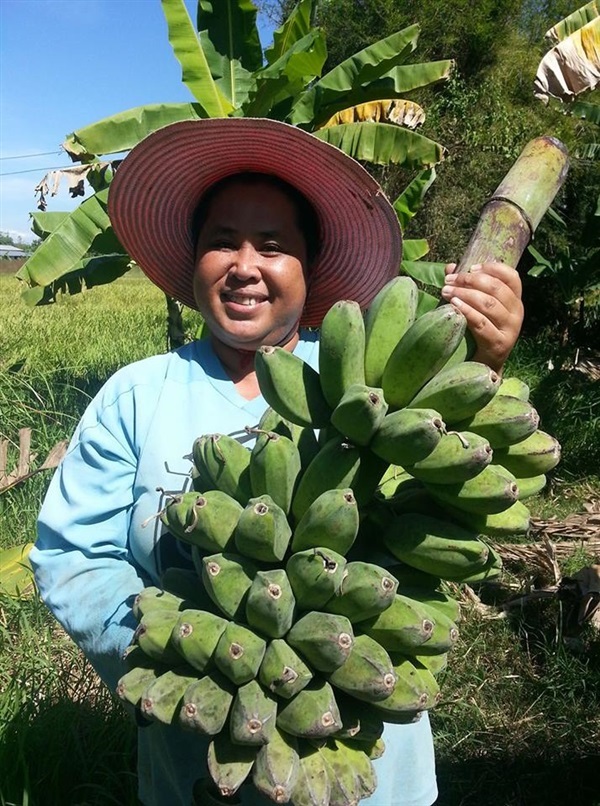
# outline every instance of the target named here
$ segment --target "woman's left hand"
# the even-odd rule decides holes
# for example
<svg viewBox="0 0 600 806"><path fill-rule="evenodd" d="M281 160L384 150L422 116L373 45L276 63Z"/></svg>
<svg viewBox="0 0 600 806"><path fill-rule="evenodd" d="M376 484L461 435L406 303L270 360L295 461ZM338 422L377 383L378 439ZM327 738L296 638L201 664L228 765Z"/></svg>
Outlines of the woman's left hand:
<svg viewBox="0 0 600 806"><path fill-rule="evenodd" d="M520 278L516 270L502 263L490 262L472 266L470 272L455 274L456 264L447 264L446 269L445 285L442 290L442 297L464 314L469 328L476 342L477 348L472 360L486 364L500 374L504 364L516 342L522 326L524 311L521 299L522 288Z"/></svg>

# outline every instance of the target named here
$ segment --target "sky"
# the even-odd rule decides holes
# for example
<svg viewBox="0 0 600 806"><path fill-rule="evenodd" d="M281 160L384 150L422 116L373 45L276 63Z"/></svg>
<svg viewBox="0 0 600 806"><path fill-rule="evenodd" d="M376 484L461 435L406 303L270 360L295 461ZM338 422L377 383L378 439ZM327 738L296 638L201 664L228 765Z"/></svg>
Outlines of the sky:
<svg viewBox="0 0 600 806"><path fill-rule="evenodd" d="M49 168L66 167L73 164L59 146L69 133L118 112L149 103L193 101L191 94L181 81L181 69L170 46L160 0L0 0L0 230L29 243L34 237L30 230L29 213L36 210L35 187ZM72 200L64 183L56 196L48 200L48 211L72 210L83 198ZM263 47L272 40L272 24L262 15L258 16ZM192 20L196 18L196 0L185 0Z"/></svg>

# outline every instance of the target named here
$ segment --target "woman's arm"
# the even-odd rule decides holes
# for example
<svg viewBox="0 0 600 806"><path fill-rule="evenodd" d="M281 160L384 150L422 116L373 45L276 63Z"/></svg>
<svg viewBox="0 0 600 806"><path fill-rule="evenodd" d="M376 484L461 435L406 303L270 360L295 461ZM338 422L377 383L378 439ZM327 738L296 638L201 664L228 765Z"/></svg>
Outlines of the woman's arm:
<svg viewBox="0 0 600 806"><path fill-rule="evenodd" d="M453 305L465 315L469 329L474 337L477 347L473 360L484 363L500 374L504 364L516 342L522 326L524 311L521 299L522 288L520 278L516 270L502 263L490 262L480 265L474 265L468 273L454 274L455 264L446 265L446 283L442 290L442 297Z"/></svg>
<svg viewBox="0 0 600 806"><path fill-rule="evenodd" d="M143 588L144 583L132 558L128 543L129 514L133 498L133 484L136 468L136 459L123 422L123 403L102 407L97 400L91 404L77 430L67 454L53 477L39 517L37 541L31 555L37 585L43 600L67 632L81 648L103 680L112 690L124 670L122 654L132 637L136 624L131 609L132 597Z"/></svg>

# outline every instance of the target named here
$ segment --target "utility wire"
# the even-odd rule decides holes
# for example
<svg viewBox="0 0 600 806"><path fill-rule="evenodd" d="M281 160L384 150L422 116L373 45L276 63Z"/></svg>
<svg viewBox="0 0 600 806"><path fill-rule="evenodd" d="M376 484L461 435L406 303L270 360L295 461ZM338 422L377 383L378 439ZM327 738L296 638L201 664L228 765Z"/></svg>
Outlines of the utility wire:
<svg viewBox="0 0 600 806"><path fill-rule="evenodd" d="M36 172L47 172L53 170L59 170L68 168L74 165L67 165L65 166L59 166L44 168L29 169L25 170L10 172L0 173L0 177L8 176L27 173Z"/></svg>
<svg viewBox="0 0 600 806"><path fill-rule="evenodd" d="M62 152L58 149L51 152L42 152L34 154L27 154L23 155L11 156L0 157L0 160L23 159L31 157L35 157L55 154L59 154Z"/></svg>

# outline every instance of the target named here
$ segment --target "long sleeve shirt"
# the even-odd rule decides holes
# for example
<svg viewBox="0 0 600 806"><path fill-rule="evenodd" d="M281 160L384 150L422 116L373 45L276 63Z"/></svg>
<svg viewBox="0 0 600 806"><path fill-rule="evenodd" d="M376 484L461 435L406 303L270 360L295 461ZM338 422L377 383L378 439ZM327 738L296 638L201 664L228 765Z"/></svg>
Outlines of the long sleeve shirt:
<svg viewBox="0 0 600 806"><path fill-rule="evenodd" d="M66 631L80 647L111 691L125 671L123 656L137 625L131 607L136 594L147 585L160 585L161 573L170 566L193 568L188 547L170 534L156 515L169 497L190 487L191 451L194 440L202 434L223 433L247 440L246 427L256 425L267 406L262 395L249 401L239 395L208 340L193 342L176 351L137 362L118 371L99 392L82 417L64 459L53 477L39 517L38 538L30 557L41 596ZM193 782L206 775L206 737L156 722L138 730L139 797L146 806L191 806ZM364 802L365 806L430 806L436 797L433 745L427 714L411 725L385 725L385 754L374 762L378 780L377 792ZM294 353L313 366L318 364L318 335L303 332ZM271 803L249 787L240 792L244 806Z"/></svg>

